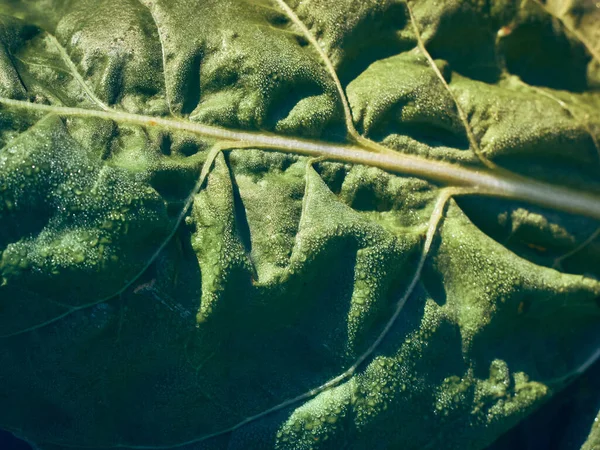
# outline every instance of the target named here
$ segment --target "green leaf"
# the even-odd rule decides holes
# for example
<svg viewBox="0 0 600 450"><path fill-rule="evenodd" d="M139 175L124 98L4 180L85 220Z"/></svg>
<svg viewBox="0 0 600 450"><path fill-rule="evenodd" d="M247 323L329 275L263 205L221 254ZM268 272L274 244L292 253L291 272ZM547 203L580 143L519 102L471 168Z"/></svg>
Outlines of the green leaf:
<svg viewBox="0 0 600 450"><path fill-rule="evenodd" d="M248 0L0 0L0 426L28 439L41 449L217 449L408 448L483 449L593 365L598 356L600 311L600 95L595 14L570 2L568 9L536 1Z"/></svg>

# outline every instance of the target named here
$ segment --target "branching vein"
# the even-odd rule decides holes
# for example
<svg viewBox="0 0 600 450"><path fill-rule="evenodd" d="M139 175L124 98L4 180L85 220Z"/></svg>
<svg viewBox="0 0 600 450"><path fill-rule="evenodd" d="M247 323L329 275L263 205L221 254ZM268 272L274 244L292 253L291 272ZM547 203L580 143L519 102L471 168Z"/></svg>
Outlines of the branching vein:
<svg viewBox="0 0 600 450"><path fill-rule="evenodd" d="M318 53L321 59L334 82L340 98L343 107L347 130L351 138L355 141L359 141L360 136L354 125L352 114L346 95L335 69L329 57L314 36L302 21L296 14L287 4L284 0L274 0L292 21L301 31L303 35L310 43Z"/></svg>
<svg viewBox="0 0 600 450"><path fill-rule="evenodd" d="M410 18L411 23L417 40L418 47L425 57L438 78L445 88L451 97L457 109L461 122L462 122L471 148L480 162L490 169L498 169L498 166L488 159L483 153L475 136L471 127L467 116L438 67L430 54L427 50L424 43L415 17L409 1L407 0L406 5Z"/></svg>
<svg viewBox="0 0 600 450"><path fill-rule="evenodd" d="M109 107L97 97L91 88L87 84L79 72L76 66L64 48L53 35L46 33L48 40L54 45L63 61L69 69L70 73L78 83L92 102L104 111L108 111Z"/></svg>
<svg viewBox="0 0 600 450"><path fill-rule="evenodd" d="M363 136L358 132L355 126L350 106L346 94L333 64L328 56L315 37L292 9L287 4L284 0L274 0L292 21L301 31L304 36L318 53L322 61L335 84L341 102L343 107L345 122L348 134L351 140L358 144L375 152L392 154L396 152Z"/></svg>

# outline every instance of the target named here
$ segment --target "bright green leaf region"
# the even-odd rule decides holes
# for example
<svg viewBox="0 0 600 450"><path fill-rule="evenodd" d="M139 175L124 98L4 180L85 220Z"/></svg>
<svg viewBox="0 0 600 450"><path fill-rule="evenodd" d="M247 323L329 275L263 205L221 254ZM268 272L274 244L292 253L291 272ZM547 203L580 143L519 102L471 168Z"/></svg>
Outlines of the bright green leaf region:
<svg viewBox="0 0 600 450"><path fill-rule="evenodd" d="M586 371L600 355L600 7L592 0L0 0L0 425L45 450L172 449L192 450L425 449L484 449ZM600 449L594 413L581 417L585 450Z"/></svg>

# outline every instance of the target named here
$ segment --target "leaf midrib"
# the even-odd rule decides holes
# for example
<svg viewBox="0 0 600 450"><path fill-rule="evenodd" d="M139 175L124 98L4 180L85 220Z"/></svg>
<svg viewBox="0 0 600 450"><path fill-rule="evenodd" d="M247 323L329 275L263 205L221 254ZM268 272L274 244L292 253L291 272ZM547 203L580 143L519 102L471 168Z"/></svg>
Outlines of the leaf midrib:
<svg viewBox="0 0 600 450"><path fill-rule="evenodd" d="M237 130L196 123L189 120L148 116L109 109L105 111L40 104L0 97L0 104L14 108L55 114L62 117L95 118L113 121L117 123L138 125L148 127L158 127L171 131L183 131L223 141L237 143L241 147L250 147L322 158L326 160L377 167L389 172L418 177L448 186L466 186L472 188L480 195L526 202L553 209L600 220L600 195L560 186L556 186L522 176L500 169L494 170L469 168L445 162L428 159L421 156L387 152L383 153L375 152L360 143L348 145L277 135L269 133Z"/></svg>

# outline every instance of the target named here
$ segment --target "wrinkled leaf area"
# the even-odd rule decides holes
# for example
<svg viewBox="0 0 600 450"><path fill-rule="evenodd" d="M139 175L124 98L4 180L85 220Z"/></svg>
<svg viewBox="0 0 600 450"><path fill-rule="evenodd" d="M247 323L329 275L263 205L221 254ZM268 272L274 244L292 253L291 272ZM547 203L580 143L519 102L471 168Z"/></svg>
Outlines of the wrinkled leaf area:
<svg viewBox="0 0 600 450"><path fill-rule="evenodd" d="M593 221L508 202L472 199L449 203L419 282L396 323L368 361L340 385L211 439L203 439L319 386L343 372L378 337L414 275L440 188L427 182L362 166L326 162L250 148L227 149L218 155L205 182L196 190L201 169L215 142L188 133L87 118L67 118L0 108L0 425L26 437L43 449L128 447L201 449L206 448L483 448L539 405L591 359L598 345L599 247L596 241L564 259L596 230ZM334 85L315 52L274 4L265 2L1 1L0 18L0 92L2 96L55 105L116 109L159 116L168 115L224 126L339 141L344 137L342 110ZM597 74L583 48L539 9L520 11L512 4L485 11L478 5L433 7L417 1L415 11L424 28L423 35L488 155L509 168L542 178L597 190L598 95L593 90ZM418 50L404 8L392 2L322 2L297 11L317 34L339 70L358 130L394 149L464 164L476 164L454 105ZM533 69L509 36L500 47L487 34L506 23L525 36L539 28L575 52L552 85L547 84L543 42L539 42ZM458 33L456 23L470 16L482 18L480 46L465 56L449 44ZM311 18L327 3L327 21ZM570 114L559 102L573 104ZM475 56L482 66L467 65ZM191 20L190 8L201 11Z"/></svg>

